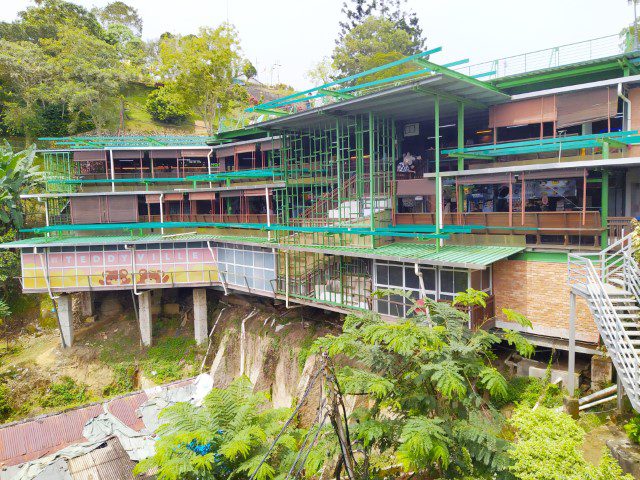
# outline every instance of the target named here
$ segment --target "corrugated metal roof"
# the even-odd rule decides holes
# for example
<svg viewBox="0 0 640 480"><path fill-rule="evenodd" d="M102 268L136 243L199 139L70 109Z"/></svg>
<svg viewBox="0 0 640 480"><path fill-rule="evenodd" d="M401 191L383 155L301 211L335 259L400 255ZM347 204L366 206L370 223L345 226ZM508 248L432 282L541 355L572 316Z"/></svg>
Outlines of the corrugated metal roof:
<svg viewBox="0 0 640 480"><path fill-rule="evenodd" d="M403 262L416 262L422 264L456 267L474 269L484 269L491 264L523 251L526 247L445 245L437 249L434 244L403 243L397 242L375 248L311 246L298 247L294 246L282 246L283 249L300 250L316 250L335 255L341 254Z"/></svg>
<svg viewBox="0 0 640 480"><path fill-rule="evenodd" d="M49 416L41 417L0 428L0 465L15 465L39 458L57 451L73 443L86 440L82 435L82 430L88 420L102 413L102 405L93 405Z"/></svg>
<svg viewBox="0 0 640 480"><path fill-rule="evenodd" d="M147 475L134 476L132 471L135 466L136 462L131 460L118 439L114 437L107 440L104 445L85 454L68 460L68 472L73 480L131 480L143 478L153 478L153 474Z"/></svg>

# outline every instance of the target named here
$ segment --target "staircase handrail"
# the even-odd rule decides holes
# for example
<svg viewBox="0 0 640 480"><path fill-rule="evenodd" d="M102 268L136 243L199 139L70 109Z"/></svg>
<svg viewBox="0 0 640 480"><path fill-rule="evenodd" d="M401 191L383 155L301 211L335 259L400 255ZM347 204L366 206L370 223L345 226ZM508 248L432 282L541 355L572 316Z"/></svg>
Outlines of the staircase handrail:
<svg viewBox="0 0 640 480"><path fill-rule="evenodd" d="M615 309L607 292L604 284L590 260L587 260L587 268L589 279L588 289L593 298L593 305L599 311L603 330L611 341L611 345L606 345L609 351L616 354L611 356L612 360L618 371L626 373L627 377L635 380L628 385L624 385L629 395L632 391L637 399L638 393L638 375L640 372L640 358L634 348L623 324ZM621 350L620 345L628 347Z"/></svg>
<svg viewBox="0 0 640 480"><path fill-rule="evenodd" d="M621 374L626 391L635 404L640 400L639 382L640 378L640 358L633 345L606 289L602 274L607 254L600 256L601 266L597 269L592 260L593 254L569 254L569 273L570 283L576 280L583 285L592 298L592 305L598 312L597 316L600 320L596 322L602 336L608 349L612 353L611 358L616 368ZM633 288L638 287L633 294L640 293L640 285L636 271L628 277L636 276L631 282L635 284ZM623 256L627 260L632 259L630 250ZM624 381L628 379L633 381Z"/></svg>

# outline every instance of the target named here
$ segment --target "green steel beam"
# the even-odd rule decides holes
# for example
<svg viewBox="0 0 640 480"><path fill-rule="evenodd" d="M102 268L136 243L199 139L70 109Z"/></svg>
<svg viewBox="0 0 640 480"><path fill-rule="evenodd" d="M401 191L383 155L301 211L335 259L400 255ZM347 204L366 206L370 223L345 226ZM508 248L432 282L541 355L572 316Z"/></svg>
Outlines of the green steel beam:
<svg viewBox="0 0 640 480"><path fill-rule="evenodd" d="M606 248L608 240L608 232L607 228L608 224L609 200L609 171L605 169L602 172L601 199L601 226L603 229L601 236L601 248Z"/></svg>
<svg viewBox="0 0 640 480"><path fill-rule="evenodd" d="M397 66L410 62L415 59L424 57L442 50L441 46L409 56L371 69L330 82L324 84L304 91L294 93L262 104L255 107L248 108L247 111L254 111L258 108L269 108L272 106L285 100L294 99L317 91L320 89L324 89L360 78Z"/></svg>
<svg viewBox="0 0 640 480"><path fill-rule="evenodd" d="M326 89L319 89L318 92L327 96L331 96L340 99L350 99L355 98L355 95L344 92L334 90Z"/></svg>
<svg viewBox="0 0 640 480"><path fill-rule="evenodd" d="M433 70L434 72L439 73L448 77L457 79L476 86L499 93L504 93L497 87L493 85L489 84L477 79L440 65L434 63L426 60L424 60L425 66Z"/></svg>
<svg viewBox="0 0 640 480"><path fill-rule="evenodd" d="M435 222L436 220L436 234L440 234L441 214L440 216L441 204L441 188L440 165L440 100L439 96L435 96L434 101L434 123L435 159L436 199ZM440 245L438 241L438 249Z"/></svg>
<svg viewBox="0 0 640 480"><path fill-rule="evenodd" d="M457 122L457 126L458 132L457 139L458 149L464 149L464 106L465 106L463 102L458 102ZM457 207L459 213L463 207L464 199L464 188L459 188L457 202ZM458 157L458 171L464 171L464 157Z"/></svg>
<svg viewBox="0 0 640 480"><path fill-rule="evenodd" d="M513 142L509 142L469 147L462 149L443 149L442 154L461 153L470 153L477 152L482 153L488 150L494 150L502 148L509 148L523 146L530 146L550 144L554 143L597 139L612 138L623 138L632 137L638 134L638 130L632 130L628 131L603 133L562 137L528 140Z"/></svg>

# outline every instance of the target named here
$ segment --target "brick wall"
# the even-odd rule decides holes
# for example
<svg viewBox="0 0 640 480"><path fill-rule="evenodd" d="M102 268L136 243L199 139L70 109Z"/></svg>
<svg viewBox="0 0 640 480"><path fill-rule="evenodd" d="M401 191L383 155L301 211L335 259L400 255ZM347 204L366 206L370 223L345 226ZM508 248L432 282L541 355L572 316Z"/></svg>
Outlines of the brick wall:
<svg viewBox="0 0 640 480"><path fill-rule="evenodd" d="M526 316L533 323L534 333L568 339L569 315L569 298L570 290L567 284L567 263L517 260L504 260L493 264L493 289L496 305L496 313L502 317L502 308L509 308ZM576 339L583 342L597 343L598 332L587 304L582 298L577 297Z"/></svg>

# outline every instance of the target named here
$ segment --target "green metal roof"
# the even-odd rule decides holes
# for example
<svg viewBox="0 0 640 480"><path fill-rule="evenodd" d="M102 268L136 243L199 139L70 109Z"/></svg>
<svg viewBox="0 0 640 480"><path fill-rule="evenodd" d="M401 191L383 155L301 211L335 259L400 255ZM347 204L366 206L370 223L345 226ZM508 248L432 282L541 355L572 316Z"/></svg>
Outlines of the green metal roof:
<svg viewBox="0 0 640 480"><path fill-rule="evenodd" d="M195 234L173 235L165 236L158 234L145 235L93 236L37 237L0 244L0 248L20 248L101 245L136 244L207 241L253 245L289 250L320 252L332 255L343 255L403 262L476 269L483 269L493 263L523 251L526 247L446 245L438 248L433 244L396 242L374 248L366 247L298 245L279 244L264 237L256 237L225 235Z"/></svg>
<svg viewBox="0 0 640 480"><path fill-rule="evenodd" d="M374 248L351 247L315 246L308 245L300 246L280 246L284 249L311 251L317 250L329 254L343 254L361 257L383 259L395 261L475 269L484 269L493 263L523 251L525 247L515 246L511 247L505 246L479 246L447 245L437 248L435 244L428 244L396 242Z"/></svg>

